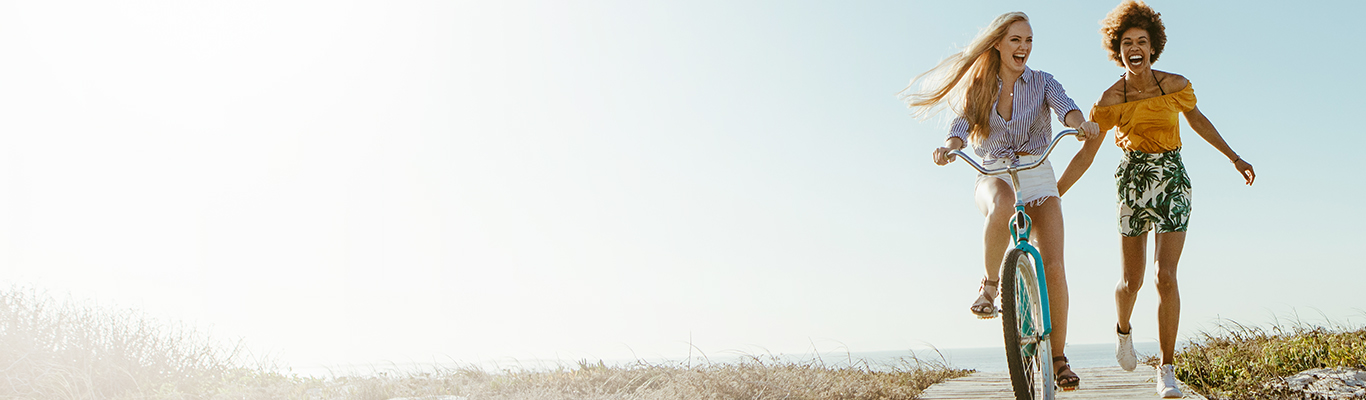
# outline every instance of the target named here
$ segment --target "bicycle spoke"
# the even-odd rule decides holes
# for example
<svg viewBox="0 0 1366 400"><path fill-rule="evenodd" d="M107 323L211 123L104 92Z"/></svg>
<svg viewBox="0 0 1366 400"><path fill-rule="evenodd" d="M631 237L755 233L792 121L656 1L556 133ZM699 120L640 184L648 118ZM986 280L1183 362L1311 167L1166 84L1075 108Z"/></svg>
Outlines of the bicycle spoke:
<svg viewBox="0 0 1366 400"><path fill-rule="evenodd" d="M1035 265L1031 255L1020 249L1011 249L1003 259L1001 282L1008 282L1002 288L1002 310L1006 352L1013 388L1017 399L1042 400L1052 400L1049 365L1044 364L1051 359L1047 338L1043 334L1044 314L1040 300L1040 289L1035 274Z"/></svg>

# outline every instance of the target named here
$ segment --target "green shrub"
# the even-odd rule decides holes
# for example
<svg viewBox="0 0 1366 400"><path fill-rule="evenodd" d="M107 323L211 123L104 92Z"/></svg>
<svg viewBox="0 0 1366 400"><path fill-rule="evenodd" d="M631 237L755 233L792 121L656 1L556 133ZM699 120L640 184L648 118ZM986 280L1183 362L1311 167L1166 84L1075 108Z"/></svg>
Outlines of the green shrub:
<svg viewBox="0 0 1366 400"><path fill-rule="evenodd" d="M1179 378L1196 390L1212 398L1245 399L1277 398L1286 394L1268 392L1263 384L1275 378L1289 376L1312 368L1341 367L1366 369L1366 328L1323 327L1300 324L1265 328L1229 323L1219 327L1216 333L1204 332L1176 354L1175 361Z"/></svg>

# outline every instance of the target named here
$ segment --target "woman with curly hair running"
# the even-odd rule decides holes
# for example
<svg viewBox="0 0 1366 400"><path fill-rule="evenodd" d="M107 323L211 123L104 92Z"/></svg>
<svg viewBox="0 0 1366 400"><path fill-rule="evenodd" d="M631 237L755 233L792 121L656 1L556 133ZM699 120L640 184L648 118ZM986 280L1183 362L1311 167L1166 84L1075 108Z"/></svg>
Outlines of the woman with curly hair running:
<svg viewBox="0 0 1366 400"><path fill-rule="evenodd" d="M1079 128L1081 139L1099 137L1099 127L1088 121L1052 75L1026 67L1033 45L1032 29L1025 13L1014 12L1000 15L962 51L945 59L933 69L917 77L899 96L921 117L926 117L943 108L950 108L958 116L951 123L945 145L934 150L931 159L940 166L953 161L949 153L970 143L986 168L996 168L1016 162L1026 163L1038 160L1046 150L1051 138L1050 109L1066 126ZM1043 166L1019 173L1023 202L1034 223L1032 238L1041 252L1045 264L1052 325L1052 351L1058 386L1066 390L1077 389L1080 379L1071 369L1064 354L1067 325L1068 295L1063 263L1063 221L1057 183L1050 165L1046 160ZM975 186L976 203L986 219L984 230L985 276L977 298L969 310L980 318L993 318L999 313L996 304L999 270L1005 252L1010 246L1007 225L1014 212L1015 192L1008 177L978 175Z"/></svg>
<svg viewBox="0 0 1366 400"><path fill-rule="evenodd" d="M1158 331L1161 359L1157 391L1166 398L1183 396L1175 384L1173 359L1180 312L1180 300L1176 277L1177 266L1183 249L1191 208L1191 184L1181 159L1178 114L1184 115L1191 128L1226 157L1249 186L1256 179L1253 167L1229 146L1206 116L1197 107L1193 86L1185 76L1151 69L1162 52L1167 40L1160 14L1141 1L1125 0L1101 21L1105 45L1112 60L1126 69L1121 78L1105 91L1090 114L1104 132L1116 127L1115 142L1125 153L1116 172L1119 228L1121 239L1123 273L1115 291L1118 341L1116 356L1121 368L1132 371L1136 366L1136 356L1132 345L1130 320L1137 294L1143 282L1148 231L1155 230L1154 264L1158 296ZM1059 180L1059 194L1065 193L1089 167L1101 141L1093 141L1084 145L1077 157L1080 161L1070 165Z"/></svg>

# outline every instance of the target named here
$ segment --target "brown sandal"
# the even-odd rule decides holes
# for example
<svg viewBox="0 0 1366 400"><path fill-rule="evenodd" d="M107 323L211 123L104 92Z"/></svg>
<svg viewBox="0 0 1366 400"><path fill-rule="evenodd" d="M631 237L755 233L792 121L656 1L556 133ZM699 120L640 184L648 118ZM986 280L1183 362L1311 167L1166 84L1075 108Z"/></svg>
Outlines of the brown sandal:
<svg viewBox="0 0 1366 400"><path fill-rule="evenodd" d="M1055 369L1055 378L1057 386L1064 391L1072 391L1079 388L1080 379L1078 375L1071 370L1067 357L1063 356L1057 356L1052 358L1054 363L1063 362L1064 365ZM1066 370L1066 375L1062 372Z"/></svg>
<svg viewBox="0 0 1366 400"><path fill-rule="evenodd" d="M992 319L999 315L997 307L995 305L995 299L999 294L998 281L992 280L988 280L984 278L979 289L979 298L970 307L970 311L980 319ZM989 296L987 294L988 287L992 288L996 294Z"/></svg>

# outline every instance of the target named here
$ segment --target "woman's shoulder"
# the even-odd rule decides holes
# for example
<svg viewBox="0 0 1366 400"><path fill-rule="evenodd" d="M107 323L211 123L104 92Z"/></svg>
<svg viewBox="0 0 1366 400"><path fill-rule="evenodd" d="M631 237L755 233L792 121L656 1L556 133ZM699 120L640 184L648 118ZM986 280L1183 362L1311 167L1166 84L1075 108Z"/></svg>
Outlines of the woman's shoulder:
<svg viewBox="0 0 1366 400"><path fill-rule="evenodd" d="M1103 92L1099 100L1097 101L1096 106L1101 107L1113 106L1124 102L1124 82L1122 78Z"/></svg>
<svg viewBox="0 0 1366 400"><path fill-rule="evenodd" d="M1026 68L1037 76L1041 77L1045 79L1054 79L1053 75L1041 69L1035 68L1030 66L1026 66Z"/></svg>
<svg viewBox="0 0 1366 400"><path fill-rule="evenodd" d="M1185 89L1190 83L1186 77L1178 74L1154 70L1161 84L1162 88L1165 93L1175 93Z"/></svg>
<svg viewBox="0 0 1366 400"><path fill-rule="evenodd" d="M1044 83L1046 86L1050 84L1058 84L1057 80L1052 74L1042 70L1030 68L1033 74L1033 79L1037 79Z"/></svg>

